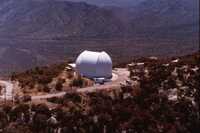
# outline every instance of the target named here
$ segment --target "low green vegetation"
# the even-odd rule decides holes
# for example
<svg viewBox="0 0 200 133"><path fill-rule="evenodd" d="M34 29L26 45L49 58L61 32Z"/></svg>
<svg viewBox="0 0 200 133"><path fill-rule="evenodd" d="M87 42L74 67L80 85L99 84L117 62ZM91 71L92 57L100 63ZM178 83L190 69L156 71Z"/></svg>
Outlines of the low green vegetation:
<svg viewBox="0 0 200 133"><path fill-rule="evenodd" d="M19 81L19 84L22 89L24 89L26 88L30 90L35 88L35 86L38 90L39 91L49 92L50 90L48 84L52 82L54 78L56 78L65 68L66 64L62 63L64 64L53 65L46 67L48 66L42 67L37 67L33 69L25 71L26 72L20 73L13 73L11 76L11 80L14 80Z"/></svg>

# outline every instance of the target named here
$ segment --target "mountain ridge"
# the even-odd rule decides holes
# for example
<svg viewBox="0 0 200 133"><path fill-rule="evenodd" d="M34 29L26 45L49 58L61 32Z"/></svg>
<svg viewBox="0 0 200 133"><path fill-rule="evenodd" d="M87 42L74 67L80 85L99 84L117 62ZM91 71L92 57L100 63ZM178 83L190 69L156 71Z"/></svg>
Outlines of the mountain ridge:
<svg viewBox="0 0 200 133"><path fill-rule="evenodd" d="M120 23L112 14L112 12L109 12L103 9L101 9L95 6L92 6L82 2L78 3L62 1L55 1L51 0L39 1L32 0L26 1L23 0L19 2L14 1L10 0L11 4L8 4L1 8L0 13L0 18L5 18L0 20L0 33L5 34L7 33L11 35L12 34L26 36L29 34L32 36L36 36L38 37L45 34L49 34L49 36L56 36L60 34L66 36L98 36L105 35L107 31L109 34L120 33L118 28L120 28Z"/></svg>
<svg viewBox="0 0 200 133"><path fill-rule="evenodd" d="M183 55L195 52L199 49L199 38L198 34L199 24L199 17L197 0L185 1L187 0L176 0L172 1L164 0L145 0L136 6L128 8L109 6L100 7L82 2L73 2L53 0L0 0L0 74L7 74L15 71L19 71L27 69L31 67L55 63L63 61L67 58L74 60L79 53L84 49L95 51L106 51L112 56L113 62L117 63L126 61L136 57L145 56L158 56L165 57L177 55Z"/></svg>
<svg viewBox="0 0 200 133"><path fill-rule="evenodd" d="M14 0L2 0L0 7L0 33L1 37L6 36L32 38L50 38L48 39L57 38L80 37L88 38L93 37L105 38L122 37L145 36L154 36L163 37L167 36L180 37L184 38L191 34L192 36L196 35L198 27L198 13L197 0L193 0L189 2L184 0L179 1L177 0L171 1L161 0L157 1L155 0L147 1L145 0L141 2L137 6L130 8L104 7L99 7L82 2L73 2L62 0L22 0L18 1Z"/></svg>

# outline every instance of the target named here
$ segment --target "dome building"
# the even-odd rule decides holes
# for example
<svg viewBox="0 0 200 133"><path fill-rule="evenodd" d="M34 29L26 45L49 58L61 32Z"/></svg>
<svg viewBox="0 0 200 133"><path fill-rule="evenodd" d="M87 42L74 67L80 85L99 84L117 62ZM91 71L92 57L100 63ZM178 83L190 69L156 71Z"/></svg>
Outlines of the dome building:
<svg viewBox="0 0 200 133"><path fill-rule="evenodd" d="M99 52L87 51L83 51L78 57L76 61L76 68L79 73L83 76L90 78L111 78L112 76L112 61L109 55L105 52Z"/></svg>

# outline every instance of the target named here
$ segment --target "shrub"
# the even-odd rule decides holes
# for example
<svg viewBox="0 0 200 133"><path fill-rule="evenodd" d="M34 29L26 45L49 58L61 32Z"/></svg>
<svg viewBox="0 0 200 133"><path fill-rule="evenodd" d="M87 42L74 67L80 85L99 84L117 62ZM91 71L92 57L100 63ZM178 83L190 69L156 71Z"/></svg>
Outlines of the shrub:
<svg viewBox="0 0 200 133"><path fill-rule="evenodd" d="M16 78L16 73L14 71L11 75L11 81L14 81Z"/></svg>
<svg viewBox="0 0 200 133"><path fill-rule="evenodd" d="M51 89L52 88L49 88L46 84L43 89L43 91L49 93Z"/></svg>
<svg viewBox="0 0 200 133"><path fill-rule="evenodd" d="M55 89L58 91L62 91L63 86L62 82L58 81L56 84Z"/></svg>
<svg viewBox="0 0 200 133"><path fill-rule="evenodd" d="M83 87L84 83L84 81L82 77L81 76L77 76L79 77L74 78L70 84L71 88L72 86L79 87Z"/></svg>
<svg viewBox="0 0 200 133"><path fill-rule="evenodd" d="M68 79L72 79L73 77L73 72L69 72L68 71L67 76Z"/></svg>
<svg viewBox="0 0 200 133"><path fill-rule="evenodd" d="M0 85L0 96L1 94L1 93L3 89L2 85L1 87Z"/></svg>
<svg viewBox="0 0 200 133"><path fill-rule="evenodd" d="M53 78L50 76L46 75L42 75L38 77L38 83L45 84L43 85L50 83L51 82Z"/></svg>
<svg viewBox="0 0 200 133"><path fill-rule="evenodd" d="M38 113L49 115L50 115L50 111L47 105L45 104L39 104L34 106L33 105L32 110L37 112Z"/></svg>
<svg viewBox="0 0 200 133"><path fill-rule="evenodd" d="M22 99L23 101L24 102L28 102L32 100L32 99L30 95L25 95L25 97L24 95Z"/></svg>
<svg viewBox="0 0 200 133"><path fill-rule="evenodd" d="M72 92L68 93L66 93L63 98L65 98L63 99L69 101L70 100L75 103L78 102L80 103L81 101L81 97L78 93Z"/></svg>
<svg viewBox="0 0 200 133"><path fill-rule="evenodd" d="M47 101L52 103L61 104L63 100L57 97L51 97L53 98L48 98Z"/></svg>

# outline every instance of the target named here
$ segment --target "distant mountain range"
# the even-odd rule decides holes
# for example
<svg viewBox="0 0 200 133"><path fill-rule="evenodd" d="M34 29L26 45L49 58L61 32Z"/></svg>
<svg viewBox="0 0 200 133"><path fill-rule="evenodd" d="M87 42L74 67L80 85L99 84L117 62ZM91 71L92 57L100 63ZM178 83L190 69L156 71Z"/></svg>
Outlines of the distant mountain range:
<svg viewBox="0 0 200 133"><path fill-rule="evenodd" d="M167 56L182 55L198 51L199 46L198 45L199 13L198 0L100 0L83 0L86 2L76 2L80 0L72 0L72 2L64 0L0 0L0 75L10 73L10 72L23 70L40 65L45 65L64 61L66 58L74 60L79 53L85 49L97 51L106 50L112 57L114 63L128 61L135 57L144 56Z"/></svg>
<svg viewBox="0 0 200 133"><path fill-rule="evenodd" d="M110 11L86 4L87 3L76 3L64 1L44 0L19 0L21 1L15 0L8 0L6 1L1 1L0 6L0 36L29 37L58 37L69 37L73 36L78 37L82 36L86 37L95 36L112 36L112 34L121 33L122 25L124 24L120 24L120 20L115 17Z"/></svg>
<svg viewBox="0 0 200 133"><path fill-rule="evenodd" d="M154 36L165 37L169 36L176 37L188 37L188 35L195 36L198 32L198 0L142 0L135 6L125 8L121 7L108 6L104 7L99 7L81 2L71 2L64 0L0 0L0 37L7 37L42 38L55 38L82 37L86 38L93 37L107 38L122 37L147 36Z"/></svg>
<svg viewBox="0 0 200 133"><path fill-rule="evenodd" d="M124 7L128 7L135 6L140 3L146 0L72 0L70 1L79 2L86 2L90 4L93 4L99 6L109 6Z"/></svg>
<svg viewBox="0 0 200 133"><path fill-rule="evenodd" d="M174 37L172 38L180 37L185 38L185 37L197 35L199 27L199 13L198 0L146 0L137 6L131 9L132 19L131 17L132 31L143 34L145 33L150 36L155 35L159 37Z"/></svg>

